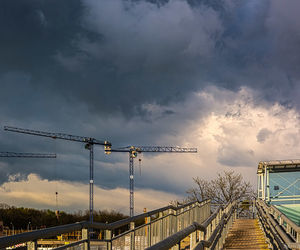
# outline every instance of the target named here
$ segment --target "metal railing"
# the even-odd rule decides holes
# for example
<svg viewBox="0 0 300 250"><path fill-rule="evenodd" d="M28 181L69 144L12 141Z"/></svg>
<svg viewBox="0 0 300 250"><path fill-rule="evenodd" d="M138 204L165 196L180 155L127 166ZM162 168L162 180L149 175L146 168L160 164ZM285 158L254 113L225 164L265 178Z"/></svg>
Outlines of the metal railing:
<svg viewBox="0 0 300 250"><path fill-rule="evenodd" d="M23 243L27 243L27 248L32 250L36 249L41 242L37 240L55 237L64 233L68 233L73 231L82 230L82 239L66 245L63 241L57 249L94 249L121 250L144 249L164 239L188 226L195 221L202 224L210 215L210 199L202 202L193 202L176 207L171 205L142 214L108 224L100 223L81 222L28 232L0 238L0 249ZM101 232L104 236L100 240L90 238L92 229L94 234ZM146 223L141 223L144 219Z"/></svg>
<svg viewBox="0 0 300 250"><path fill-rule="evenodd" d="M194 221L202 222L210 216L210 202L206 201L200 203L194 202L187 206L182 206L178 208L169 208L162 211L158 213L158 218L151 220L150 216L147 216L149 223L144 224L136 228L132 227L132 230L125 233L112 238L111 242L112 244L111 248L108 247L108 249L144 249L163 240L164 239L186 227L188 225Z"/></svg>
<svg viewBox="0 0 300 250"><path fill-rule="evenodd" d="M146 249L151 250L176 249L181 249L180 242L189 236L190 240L189 249L203 249L207 248L214 249L222 249L226 237L235 217L236 201L228 203L225 208L221 206L208 218L201 224L195 221L186 227L174 234L152 246Z"/></svg>
<svg viewBox="0 0 300 250"><path fill-rule="evenodd" d="M258 216L264 230L266 237L270 240L270 244L274 246L275 248L280 249L300 249L300 227L297 225L281 212L273 205L267 205L264 201L260 199L256 201L256 205Z"/></svg>

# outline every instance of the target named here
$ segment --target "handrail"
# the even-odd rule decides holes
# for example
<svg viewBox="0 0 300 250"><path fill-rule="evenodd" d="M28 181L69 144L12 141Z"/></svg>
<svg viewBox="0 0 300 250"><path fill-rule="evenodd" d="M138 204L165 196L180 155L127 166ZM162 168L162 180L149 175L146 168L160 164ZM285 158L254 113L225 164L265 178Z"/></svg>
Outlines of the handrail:
<svg viewBox="0 0 300 250"><path fill-rule="evenodd" d="M25 242L32 241L42 238L51 237L55 236L59 234L66 233L70 231L74 231L79 230L86 228L89 223L82 221L84 222L79 222L60 226L52 227L44 229L36 230L29 232L27 232L10 236L2 237L0 237L0 249L11 246L21 243Z"/></svg>
<svg viewBox="0 0 300 250"><path fill-rule="evenodd" d="M201 224L194 222L189 226L174 234L161 241L150 247L146 248L148 250L160 250L169 249L176 245L179 242L185 238L192 233L198 230L203 232L206 234L207 227L211 224L212 221L216 218L220 211L220 210L224 210L222 206L218 206L220 207L207 219ZM227 214L225 212L223 215L219 224L214 231L210 237L211 238L207 241L203 240L197 245L195 249L203 249L203 245L209 247L213 243L216 236L220 229L224 226L225 222L225 218L230 217L233 211L234 207L231 203L228 203L226 207L226 208L231 205L230 210Z"/></svg>
<svg viewBox="0 0 300 250"><path fill-rule="evenodd" d="M276 213L289 224L291 225L294 230L300 232L300 226L299 226L294 222L290 219L283 213L278 209L274 206L272 205L268 208L275 211L275 213Z"/></svg>
<svg viewBox="0 0 300 250"><path fill-rule="evenodd" d="M216 240L220 238L221 234L225 224L227 224L229 220L230 220L234 210L236 209L236 201L233 202L228 204L227 205L224 210L227 210L229 206L230 207L228 212L223 214L221 219L218 225L213 232L208 240L202 240L198 243L194 249L195 250L202 250L206 247L208 248L212 246L213 244L216 245L217 243L217 241Z"/></svg>
<svg viewBox="0 0 300 250"><path fill-rule="evenodd" d="M274 218L272 213L269 212L270 209L277 210L276 212L280 212L273 206L267 206L263 201L259 200L256 202L256 206L260 216L264 223L268 225L270 227L272 235L276 242L280 247L282 249L300 249L300 242L295 242L298 240L296 239L292 240L292 235L281 227L280 223L277 220L277 218ZM291 226L291 224L296 227L295 228L299 228L296 224L289 219L283 214L281 212L281 218L284 218ZM294 231L295 230L299 235L300 231L296 230L292 227Z"/></svg>
<svg viewBox="0 0 300 250"><path fill-rule="evenodd" d="M194 249L195 250L203 250L205 246L206 247L208 248L211 247L214 249L216 244L217 244L217 239L220 238L222 232L221 229L223 229L225 224L226 224L231 217L235 208L233 205L228 212L229 213L223 214L223 215L220 221L220 222L213 232L209 239L207 240L201 240L198 244Z"/></svg>
<svg viewBox="0 0 300 250"><path fill-rule="evenodd" d="M270 223L268 223L267 219L268 219L266 214L261 207L257 207L257 209L260 219L263 224L264 229L267 224L269 227L273 237L280 249L289 249L287 245L285 244L281 238L279 233L277 232L276 227L275 227ZM266 236L269 238L271 237L267 234Z"/></svg>
<svg viewBox="0 0 300 250"><path fill-rule="evenodd" d="M175 211L176 211L194 204L198 203L198 201L192 201L194 202L190 202L177 207L172 205L170 205L154 210L138 215L121 220L108 224L109 225L109 229L115 229L128 224L131 222L134 222L141 219L146 219L144 218L149 217L158 213L161 212L168 211L166 210L172 209ZM205 204L210 200L205 200L200 203L203 203L204 201Z"/></svg>
<svg viewBox="0 0 300 250"><path fill-rule="evenodd" d="M88 242L88 239L85 239L78 241L65 245L55 248L55 250L61 250L76 246L80 244Z"/></svg>
<svg viewBox="0 0 300 250"><path fill-rule="evenodd" d="M198 230L203 231L207 230L206 229L203 225L196 222L193 222L191 225L172 235L168 237L164 240L159 242L154 245L147 248L145 249L150 250L158 250L169 249L174 246L179 242L195 231Z"/></svg>
<svg viewBox="0 0 300 250"><path fill-rule="evenodd" d="M99 223L95 222L91 223L87 221L85 221L64 225L41 229L5 237L0 237L0 249L11 246L19 244L24 242L35 241L42 238L47 238L72 231L80 230L90 228L104 230L113 230L129 224L136 221L171 209L175 211L182 209L195 204L199 203L198 201L194 201L177 207L172 205L170 205L157 209L132 217L128 218L108 224L104 223ZM210 200L204 200L199 204L203 205L207 204Z"/></svg>

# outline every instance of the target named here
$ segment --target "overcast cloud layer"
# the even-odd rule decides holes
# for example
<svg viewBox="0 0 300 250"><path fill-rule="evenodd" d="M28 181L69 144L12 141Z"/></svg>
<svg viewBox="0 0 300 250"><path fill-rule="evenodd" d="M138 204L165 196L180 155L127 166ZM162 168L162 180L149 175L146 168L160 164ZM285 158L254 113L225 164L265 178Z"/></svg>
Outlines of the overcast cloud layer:
<svg viewBox="0 0 300 250"><path fill-rule="evenodd" d="M255 185L257 163L261 160L299 158L298 142L299 134L300 25L298 12L300 5L299 0L245 1L229 0L225 1L187 0L100 0L49 1L27 0L20 2L1 0L0 5L0 54L0 126L7 125L88 136L111 141L115 146L140 145L174 145L198 148L199 153L195 155L143 155L141 173L136 163L136 188L153 192L162 192L171 198L184 195L186 189L192 186L192 177L198 176L211 178L220 170L233 168L242 173ZM0 135L0 150L22 152L53 152L59 154L56 160L0 159L0 184L7 185L33 183L33 177L53 184L57 180L65 187L71 188L73 182L84 184L88 183L88 151L80 144L16 134L2 131ZM104 155L102 147L97 147L95 153L95 183L100 190L125 190L128 186L128 154ZM14 201L13 196L7 195L7 204L26 204ZM46 207L50 204L42 200L35 207ZM68 204L65 209L80 209ZM106 204L114 204L106 198Z"/></svg>

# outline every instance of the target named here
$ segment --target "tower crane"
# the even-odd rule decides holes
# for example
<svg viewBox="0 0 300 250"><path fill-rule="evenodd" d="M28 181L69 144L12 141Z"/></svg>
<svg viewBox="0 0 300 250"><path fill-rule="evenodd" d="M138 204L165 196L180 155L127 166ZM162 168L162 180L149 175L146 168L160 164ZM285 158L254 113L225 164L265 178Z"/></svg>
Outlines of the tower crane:
<svg viewBox="0 0 300 250"><path fill-rule="evenodd" d="M49 137L53 139L59 139L78 142L85 143L85 147L90 153L90 170L89 193L89 212L90 222L93 222L93 203L94 199L93 198L94 170L94 145L103 145L105 150L109 150L111 147L111 143L107 141L104 141L89 137L79 136L61 133L57 133L40 131L35 130L25 129L7 126L4 126L4 130L14 132L33 135L45 137Z"/></svg>
<svg viewBox="0 0 300 250"><path fill-rule="evenodd" d="M118 148L114 149L110 148L105 149L105 154L109 154L112 152L122 152L129 153L129 181L130 201L130 217L134 216L134 160L138 155L139 154L148 152L155 153L197 153L197 148L184 148L180 147L164 146L126 146L128 147Z"/></svg>
<svg viewBox="0 0 300 250"><path fill-rule="evenodd" d="M24 153L8 152L0 152L0 157L7 157L24 158L56 158L56 154L49 154L33 153Z"/></svg>

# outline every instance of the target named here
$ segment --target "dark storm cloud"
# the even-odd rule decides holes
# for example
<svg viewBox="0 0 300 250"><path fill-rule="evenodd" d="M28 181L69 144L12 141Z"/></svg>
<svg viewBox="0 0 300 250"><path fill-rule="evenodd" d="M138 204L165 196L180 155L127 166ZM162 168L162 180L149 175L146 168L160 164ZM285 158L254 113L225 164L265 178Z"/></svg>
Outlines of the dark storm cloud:
<svg viewBox="0 0 300 250"><path fill-rule="evenodd" d="M198 65L201 61L205 64L215 44L214 37L219 35L221 27L215 10L201 5L195 11L185 2L175 4L166 2L159 5L147 2L136 2L140 7L132 6L132 14L129 6L128 15L121 1L96 2L75 1L62 3L58 1L24 1L20 4L9 1L1 1L1 29L5 35L0 45L2 55L1 68L2 73L13 72L20 72L28 77L32 89L40 86L51 95L61 95L87 104L96 113L110 113L120 112L126 115L144 115L140 108L141 104L149 102L167 103L171 101L183 100L186 94L197 89L198 78L206 69ZM135 27L136 18L142 17L144 11L149 14L145 21ZM97 18L102 18L99 23L100 27L92 23L91 18L97 22ZM182 6L184 13L177 18L175 17ZM97 17L91 16L95 4ZM18 88L22 90L26 87L19 83ZM158 12L158 20L154 12ZM148 10L154 7L153 12ZM117 6L121 8L118 13ZM140 14L134 12L141 10ZM116 11L116 15L110 16Z"/></svg>
<svg viewBox="0 0 300 250"><path fill-rule="evenodd" d="M262 97L270 101L278 101L289 106L298 106L299 84L299 27L298 16L299 2L295 0L283 3L279 1L240 1L176 0L164 1L94 0L52 1L29 0L21 1L1 0L0 5L0 23L1 37L0 41L1 125L17 125L21 127L70 133L111 140L118 145L139 144L153 144L164 134L176 135L180 121L195 119L192 112L176 117L177 110L169 107L181 103L195 91L201 90L210 85L235 90L245 85L260 91ZM56 178L84 181L88 166L88 153L82 153L84 145L60 142L55 146L46 140L33 139L25 136L13 136L1 133L0 147L2 151L23 151L62 152L63 158L59 164L64 166L59 177L54 174L51 159L45 163L32 161L32 165L25 169L13 159L1 169L1 182L10 174L38 172L43 178ZM127 156L114 155L109 158L99 157L99 169L96 168L97 177L104 187L127 186ZM224 148L218 159L226 165L237 166L252 157L251 151L235 153L242 158L236 159L222 153L230 149ZM107 166L112 161L126 166L123 171L115 172ZM205 114L206 105L198 104L189 110L203 109L201 116ZM164 117L170 117L171 125L164 122ZM162 126L157 126L156 120L162 121ZM64 169L77 169L72 171Z"/></svg>
<svg viewBox="0 0 300 250"><path fill-rule="evenodd" d="M269 137L272 133L272 131L268 130L270 129L264 128L262 129L261 129L257 135L257 141L261 143L262 143L269 138Z"/></svg>
<svg viewBox="0 0 300 250"><path fill-rule="evenodd" d="M254 151L252 150L242 150L237 148L229 147L223 146L225 147L219 148L218 161L220 163L226 166L234 167L245 166L253 167L256 164L254 156Z"/></svg>
<svg viewBox="0 0 300 250"><path fill-rule="evenodd" d="M80 28L80 15L82 8L80 1L63 2L59 1L47 1L29 0L17 2L5 0L0 2L0 28L2 33L1 38L1 45L0 49L2 57L0 64L2 72L13 70L17 70L31 72L36 74L46 72L54 61L50 57L59 49L63 49L67 51L71 50L70 40L75 36Z"/></svg>
<svg viewBox="0 0 300 250"><path fill-rule="evenodd" d="M297 22L293 22L297 15L290 17L278 1L253 1L249 2L231 1L124 1L120 0L106 1L94 1L90 0L65 2L57 1L27 1L20 3L9 1L1 1L1 30L3 34L0 45L2 59L0 63L1 72L20 72L30 77L30 85L34 88L41 86L49 92L49 96L58 94L87 104L92 111L99 114L120 112L126 115L143 115L139 105L154 102L165 104L174 101L182 101L190 92L204 88L208 83L232 89L237 89L244 84L267 91L266 95L270 100L281 98L284 103L290 91L285 87L297 88L299 62L297 58L298 42ZM297 9L297 2L291 0L285 9ZM281 16L285 22L278 23ZM278 65L284 70L277 71ZM26 88L20 84L19 89Z"/></svg>

